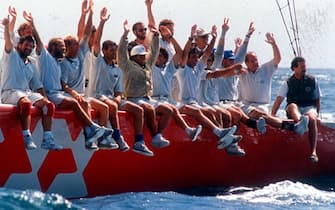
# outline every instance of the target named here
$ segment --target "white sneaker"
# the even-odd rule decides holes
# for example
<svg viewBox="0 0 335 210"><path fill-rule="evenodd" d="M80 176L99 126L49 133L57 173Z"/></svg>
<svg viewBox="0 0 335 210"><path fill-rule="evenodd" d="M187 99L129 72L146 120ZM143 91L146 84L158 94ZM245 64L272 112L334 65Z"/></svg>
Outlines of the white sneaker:
<svg viewBox="0 0 335 210"><path fill-rule="evenodd" d="M257 127L258 131L262 134L265 134L266 133L265 120L263 117L261 117L257 120L256 124L257 122Z"/></svg>
<svg viewBox="0 0 335 210"><path fill-rule="evenodd" d="M114 139L109 136L105 137L103 136L98 139L98 144L97 146L102 149L118 149L119 147L119 146L114 140Z"/></svg>
<svg viewBox="0 0 335 210"><path fill-rule="evenodd" d="M85 148L89 150L94 150L92 151L97 150L99 149L99 148L95 142L87 141L85 141Z"/></svg>
<svg viewBox="0 0 335 210"><path fill-rule="evenodd" d="M226 151L228 155L243 156L246 154L244 150L240 148L237 144L233 144L229 145L226 149Z"/></svg>
<svg viewBox="0 0 335 210"><path fill-rule="evenodd" d="M59 150L63 149L63 146L56 144L53 137L51 136L46 137L48 138L43 139L41 146L42 149L55 150Z"/></svg>
<svg viewBox="0 0 335 210"><path fill-rule="evenodd" d="M196 141L198 137L202 130L202 126L200 125L199 124L196 128L192 128L191 134L189 134L189 136L192 140L192 142Z"/></svg>
<svg viewBox="0 0 335 210"><path fill-rule="evenodd" d="M150 150L148 149L144 143L145 142L135 142L134 146L133 144L133 148L132 150L137 153L140 154L147 156L154 156L154 153Z"/></svg>
<svg viewBox="0 0 335 210"><path fill-rule="evenodd" d="M31 135L26 135L25 137L24 135L24 140L26 149L29 150L33 150L37 148L36 144L33 142Z"/></svg>
<svg viewBox="0 0 335 210"><path fill-rule="evenodd" d="M99 137L103 136L106 131L106 129L102 127L98 127L96 128L92 131L89 131L91 132L85 134L85 131L84 134L85 138L85 142L91 142L91 143L96 141Z"/></svg>
<svg viewBox="0 0 335 210"><path fill-rule="evenodd" d="M169 140L166 139L159 133L157 134L152 138L151 143L153 147L159 148L163 148L169 146L170 144Z"/></svg>
<svg viewBox="0 0 335 210"><path fill-rule="evenodd" d="M129 146L124 139L122 135L120 138L121 139L115 140L119 147L119 150L125 152L129 150Z"/></svg>
<svg viewBox="0 0 335 210"><path fill-rule="evenodd" d="M300 121L295 124L294 127L294 132L298 134L299 135L303 135L308 129L309 118L307 116L303 115L300 120Z"/></svg>
<svg viewBox="0 0 335 210"><path fill-rule="evenodd" d="M223 129L223 131L218 142L218 144L217 148L219 149L223 149L229 145L233 142L234 138L233 134L235 133L237 128L236 125L233 125L233 126L229 128Z"/></svg>

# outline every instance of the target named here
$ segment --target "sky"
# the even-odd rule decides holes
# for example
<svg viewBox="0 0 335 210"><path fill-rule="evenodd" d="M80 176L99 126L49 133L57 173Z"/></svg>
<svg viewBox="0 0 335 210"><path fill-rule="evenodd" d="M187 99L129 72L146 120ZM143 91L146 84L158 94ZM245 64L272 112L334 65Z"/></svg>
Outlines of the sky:
<svg viewBox="0 0 335 210"><path fill-rule="evenodd" d="M175 23L175 36L179 43L183 46L189 37L191 26L195 24L209 32L212 25L218 26L218 34L221 33L221 26L225 17L230 19L230 28L226 37L226 49L233 49L235 37L244 37L248 29L249 23L253 21L256 30L251 38L248 49L255 52L262 64L272 58L272 47L264 41L266 31L274 34L282 56L280 67L287 67L294 56L278 7L275 0L168 0L153 0L153 12L157 23L164 18L172 19ZM308 67L319 68L328 68L335 69L335 15L331 15L335 8L335 0L295 0L302 54L306 59ZM81 10L81 0L29 0L1 0L0 11L1 19L7 15L8 5L14 6L18 13L17 26L24 21L21 13L26 10L32 13L37 28L45 45L50 38L75 34ZM94 0L94 25L99 23L99 10L106 5L112 17L106 23L102 40L109 39L118 42L123 31L122 22L126 19L132 24L138 21L147 22L146 11L144 0ZM2 29L0 27L0 49L3 49ZM283 7L287 0L277 0ZM287 10L283 9L285 17L288 17ZM129 39L133 39L132 33Z"/></svg>

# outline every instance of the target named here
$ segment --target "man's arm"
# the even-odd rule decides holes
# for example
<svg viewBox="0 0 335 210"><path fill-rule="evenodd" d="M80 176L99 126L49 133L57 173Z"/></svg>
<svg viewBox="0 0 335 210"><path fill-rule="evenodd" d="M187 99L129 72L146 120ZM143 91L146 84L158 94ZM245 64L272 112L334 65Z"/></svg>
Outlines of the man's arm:
<svg viewBox="0 0 335 210"><path fill-rule="evenodd" d="M273 106L272 107L271 115L274 116L276 116L276 114L281 104L284 99L285 98L281 96L277 96L275 101L274 102Z"/></svg>
<svg viewBox="0 0 335 210"><path fill-rule="evenodd" d="M242 45L241 45L236 53L236 57L234 62L237 63L242 63L244 62L247 51L247 47L248 47L249 40L251 36L255 30L254 26L252 21L249 25L248 31L246 35Z"/></svg>
<svg viewBox="0 0 335 210"><path fill-rule="evenodd" d="M43 44L40 37L38 31L37 33L36 25L35 27L33 16L29 13L25 11L24 10L23 15L24 19L31 25L33 30L32 32L36 42L36 54L39 55L41 54L41 51L43 47Z"/></svg>
<svg viewBox="0 0 335 210"><path fill-rule="evenodd" d="M109 15L106 7L104 7L100 12L100 22L98 27L97 30L95 37L94 44L93 43L94 55L97 56L100 51L101 45L101 39L103 31L104 26L106 21L110 18L110 13Z"/></svg>
<svg viewBox="0 0 335 210"><path fill-rule="evenodd" d="M273 34L271 33L266 33L266 38L268 39L265 41L271 45L273 49L274 61L274 65L277 66L279 65L277 64L279 64L281 60L281 56L280 51L277 45Z"/></svg>
<svg viewBox="0 0 335 210"><path fill-rule="evenodd" d="M2 22L2 23L4 27L4 35L5 45L5 49L6 53L10 53L11 52L13 48L13 44L11 38L10 39L9 24L9 15L3 19Z"/></svg>
<svg viewBox="0 0 335 210"><path fill-rule="evenodd" d="M180 46L176 39L173 36L170 30L165 26L160 26L159 30L160 30L162 37L168 37L168 38L171 42L176 52L172 58L175 66L179 66L180 63L182 58L183 52L183 51Z"/></svg>
<svg viewBox="0 0 335 210"><path fill-rule="evenodd" d="M209 44L201 57L201 59L205 62L203 63L207 63L207 59L208 59L212 52L212 50L214 47L217 35L217 28L214 24L212 27L211 34L212 38Z"/></svg>
<svg viewBox="0 0 335 210"><path fill-rule="evenodd" d="M196 35L197 24L196 26L196 24L192 26L191 31L190 37L188 39L184 47L183 52L182 60L180 65L183 67L186 65L188 57L189 52L191 48L192 43Z"/></svg>
<svg viewBox="0 0 335 210"><path fill-rule="evenodd" d="M220 67L222 62L224 51L225 37L226 33L229 29L229 20L228 18L224 18L224 23L222 25L222 30L218 45L215 53L214 63L213 64L214 68Z"/></svg>
<svg viewBox="0 0 335 210"><path fill-rule="evenodd" d="M209 79L213 78L228 77L239 74L246 73L246 70L242 68L242 65L240 64L235 64L231 66L223 69L218 69L215 71L210 71L206 74L206 78Z"/></svg>
<svg viewBox="0 0 335 210"><path fill-rule="evenodd" d="M153 28L156 28L156 23L153 14L152 10L152 6L153 0L145 0L146 8L147 8L148 26L150 32L147 34L143 44L148 50L151 45L153 37L154 34L151 32Z"/></svg>
<svg viewBox="0 0 335 210"><path fill-rule="evenodd" d="M13 7L9 6L8 11L11 17L11 19L9 25L9 32L13 34L14 37L14 29L16 21L17 16L16 9Z"/></svg>
<svg viewBox="0 0 335 210"><path fill-rule="evenodd" d="M118 64L122 70L123 71L127 70L127 68L124 68L129 58L128 53L128 40L127 36L128 36L130 30L128 22L128 20L126 20L123 22L123 26L124 32L121 37L117 51L117 60Z"/></svg>
<svg viewBox="0 0 335 210"><path fill-rule="evenodd" d="M88 8L88 2L89 4L89 5L93 4L93 1L91 0L90 1L89 3L88 0L83 0L81 8L81 14L78 24L77 30L77 34L78 40L81 40L83 38L85 29L85 24L86 16L89 11L90 6Z"/></svg>

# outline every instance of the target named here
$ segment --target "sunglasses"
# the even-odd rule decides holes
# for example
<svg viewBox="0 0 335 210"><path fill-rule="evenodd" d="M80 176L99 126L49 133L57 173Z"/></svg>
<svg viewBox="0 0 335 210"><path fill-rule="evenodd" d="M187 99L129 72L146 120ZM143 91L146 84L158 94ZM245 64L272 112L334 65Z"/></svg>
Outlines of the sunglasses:
<svg viewBox="0 0 335 210"><path fill-rule="evenodd" d="M141 32L146 32L147 30L147 28L141 28L143 29L139 29L136 31Z"/></svg>

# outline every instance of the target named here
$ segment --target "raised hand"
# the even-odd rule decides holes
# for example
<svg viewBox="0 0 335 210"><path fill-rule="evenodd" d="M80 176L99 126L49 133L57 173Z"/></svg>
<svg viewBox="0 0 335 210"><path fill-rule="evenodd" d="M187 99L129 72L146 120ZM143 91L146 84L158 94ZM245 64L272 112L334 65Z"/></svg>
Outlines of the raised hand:
<svg viewBox="0 0 335 210"><path fill-rule="evenodd" d="M265 41L270 44L273 45L275 45L276 44L275 39L273 33L271 33L267 32L266 35L266 40Z"/></svg>
<svg viewBox="0 0 335 210"><path fill-rule="evenodd" d="M23 14L24 19L28 22L33 26L34 23L32 14L30 12L24 11Z"/></svg>
<svg viewBox="0 0 335 210"><path fill-rule="evenodd" d="M217 36L217 26L215 25L213 25L211 31L211 36L214 38L218 37Z"/></svg>
<svg viewBox="0 0 335 210"><path fill-rule="evenodd" d="M8 13L13 17L11 18L16 18L17 17L17 13L15 8L11 6L9 6L8 11Z"/></svg>
<svg viewBox="0 0 335 210"><path fill-rule="evenodd" d="M241 44L242 46L242 39L239 37L237 37L234 41L235 45L235 49L236 47L237 49L240 48Z"/></svg>
<svg viewBox="0 0 335 210"><path fill-rule="evenodd" d="M123 28L125 33L129 33L130 29L128 22L128 20L125 20L123 23Z"/></svg>
<svg viewBox="0 0 335 210"><path fill-rule="evenodd" d="M249 25L249 28L247 34L249 36L253 35L252 34L255 30L253 23L252 21Z"/></svg>
<svg viewBox="0 0 335 210"><path fill-rule="evenodd" d="M224 18L224 21L222 25L222 32L225 32L229 30L229 18Z"/></svg>
<svg viewBox="0 0 335 210"><path fill-rule="evenodd" d="M172 34L168 27L161 25L159 28L160 32L163 37L171 37L172 35Z"/></svg>
<svg viewBox="0 0 335 210"><path fill-rule="evenodd" d="M7 17L3 18L2 23L2 25L7 26L9 23L9 14Z"/></svg>
<svg viewBox="0 0 335 210"><path fill-rule="evenodd" d="M195 36L196 38L197 24L194 24L191 29L191 32L190 37L194 38Z"/></svg>
<svg viewBox="0 0 335 210"><path fill-rule="evenodd" d="M87 12L88 14L89 9L88 4L88 0L83 0L81 8L82 13L86 14Z"/></svg>
<svg viewBox="0 0 335 210"><path fill-rule="evenodd" d="M110 18L110 14L108 14L108 11L106 7L103 7L100 12L100 20L105 22L106 21Z"/></svg>
<svg viewBox="0 0 335 210"><path fill-rule="evenodd" d="M151 6L153 2L153 0L145 0L145 2L146 6L151 7Z"/></svg>

